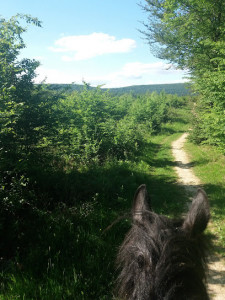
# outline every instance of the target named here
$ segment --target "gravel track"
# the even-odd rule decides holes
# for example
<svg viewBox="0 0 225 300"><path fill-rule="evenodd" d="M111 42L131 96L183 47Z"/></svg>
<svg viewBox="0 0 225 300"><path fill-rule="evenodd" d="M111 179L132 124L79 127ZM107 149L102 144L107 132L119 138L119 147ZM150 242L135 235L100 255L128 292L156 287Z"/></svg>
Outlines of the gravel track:
<svg viewBox="0 0 225 300"><path fill-rule="evenodd" d="M201 186L201 182L199 178L195 176L193 171L192 164L187 154L184 150L184 144L188 136L188 133L184 133L181 137L172 143L172 151L176 165L175 169L178 175L178 183L184 187L189 197L192 198L196 192L197 188ZM225 300L225 263L219 256L215 255L210 257L209 265L208 278L207 277L208 284L208 288L210 296L210 299L217 300Z"/></svg>

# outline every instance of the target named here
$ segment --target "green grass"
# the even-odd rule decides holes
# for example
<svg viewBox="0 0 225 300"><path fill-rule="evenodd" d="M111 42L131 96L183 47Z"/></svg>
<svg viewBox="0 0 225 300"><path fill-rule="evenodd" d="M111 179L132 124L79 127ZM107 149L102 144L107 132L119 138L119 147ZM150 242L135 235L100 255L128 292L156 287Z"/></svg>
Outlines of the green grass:
<svg viewBox="0 0 225 300"><path fill-rule="evenodd" d="M188 130L189 126L188 117L189 115L187 110L181 110L177 111L178 116L173 121L164 125L161 133L151 138L151 142L154 146L149 147L149 154L147 150L144 154L145 159L149 158L148 163L151 168L151 179L149 183L149 190L153 203L153 207L157 213L161 213L166 214L170 216L175 216L180 213L184 211L184 207L187 200L187 196L186 196L183 188L177 184L177 175L174 169L175 164L174 159L172 155L171 148L171 143L178 138L179 138L182 133ZM150 154L150 152L155 148L155 152Z"/></svg>
<svg viewBox="0 0 225 300"><path fill-rule="evenodd" d="M216 246L216 251L225 257L225 156L220 153L215 147L206 145L196 145L190 142L188 142L185 147L186 150L189 154L193 163L193 168L196 175L202 180L203 186L209 197L212 213L211 211L212 217L210 228L214 236L214 242Z"/></svg>
<svg viewBox="0 0 225 300"><path fill-rule="evenodd" d="M96 166L68 174L65 180L69 185L73 185L78 194L74 194L81 200L75 206L60 206L52 211L36 216L38 223L38 228L34 227L34 236L28 248L23 250L23 255L19 255L12 261L8 262L0 276L1 300L12 300L16 299L33 300L46 300L79 299L83 300L94 299L107 300L112 299L112 292L116 276L115 265L115 259L118 248L130 226L130 219L126 217L113 225L108 230L103 231L122 215L130 212L134 193L138 186L143 183L147 185L152 202L152 206L155 211L173 217L183 212L187 199L183 189L176 182L177 177L174 168L174 163L171 151L171 142L176 139L189 128L188 111L184 109L176 111L176 116L173 121L164 125L160 134L153 136L146 137L147 142L141 148L138 155L125 161L109 160L101 166Z"/></svg>

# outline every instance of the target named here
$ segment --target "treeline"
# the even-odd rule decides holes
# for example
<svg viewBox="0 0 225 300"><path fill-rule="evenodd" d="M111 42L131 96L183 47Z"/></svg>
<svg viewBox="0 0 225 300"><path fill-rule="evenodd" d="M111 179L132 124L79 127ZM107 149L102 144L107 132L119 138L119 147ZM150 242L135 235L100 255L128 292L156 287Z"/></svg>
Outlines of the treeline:
<svg viewBox="0 0 225 300"><path fill-rule="evenodd" d="M101 90L105 91L109 91L114 95L121 95L125 93L130 93L134 95L138 95L142 94L155 92L159 93L164 92L167 94L175 94L179 96L182 96L191 95L191 91L187 84L183 83L176 83L174 84L162 84L142 85L130 86L126 87L116 88L112 88L106 89L108 88L101 87ZM48 84L48 89L59 91L66 90L70 92L71 91L82 91L84 86L83 85L73 84ZM95 89L95 87L89 86L87 87L90 89Z"/></svg>
<svg viewBox="0 0 225 300"><path fill-rule="evenodd" d="M121 236L114 227L108 235L102 236L102 231L113 222L118 215L118 211L123 211L127 206L127 194L130 200L138 184L144 182L142 169L139 173L133 169L134 162L140 158L141 149L150 141L152 136L161 130L163 123L172 121L176 109L185 105L187 98L174 95L152 93L136 96L129 94L117 96L99 89L90 89L86 84L81 91L53 90L44 85L35 85L33 81L38 63L34 60L25 59L19 60L19 51L25 47L22 36L25 30L19 23L21 17L28 23L40 26L39 21L28 16L17 16L8 20L0 19L1 50L0 71L0 190L0 299L7 299L110 299L113 282L113 273L116 249ZM124 220L119 227L119 233L127 228L127 224Z"/></svg>
<svg viewBox="0 0 225 300"><path fill-rule="evenodd" d="M130 86L126 87L116 88L111 88L110 91L111 92L115 94L120 95L124 93L131 93L135 95L148 93L151 92L155 92L159 93L163 91L167 94L174 94L180 96L192 95L191 94L191 90L189 89L187 84L183 83L176 83L172 84L160 84L142 85Z"/></svg>

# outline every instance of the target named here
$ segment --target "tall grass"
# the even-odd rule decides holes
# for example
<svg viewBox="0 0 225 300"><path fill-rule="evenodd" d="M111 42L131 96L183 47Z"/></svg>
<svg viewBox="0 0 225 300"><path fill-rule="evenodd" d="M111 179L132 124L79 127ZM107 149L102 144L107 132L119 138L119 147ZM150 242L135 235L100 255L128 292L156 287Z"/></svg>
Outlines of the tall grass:
<svg viewBox="0 0 225 300"><path fill-rule="evenodd" d="M104 300L112 299L114 282L116 277L116 272L114 264L118 247L130 225L129 213L133 195L137 187L143 183L147 184L152 200L152 205L155 211L172 216L176 215L182 211L186 200L185 192L176 183L176 175L173 168L174 164L170 149L170 143L189 127L188 113L185 108L170 107L168 111L168 119L161 123L158 132L142 131L144 140L133 154L122 158L110 156L103 161L92 162L89 166L80 164L78 169L68 169L51 173L38 169L39 174L42 178L37 177L41 190L46 192L41 195L33 208L20 205L17 214L8 226L14 225L16 232L20 235L15 242L9 243L13 237L9 236L8 244L13 248L16 244L17 249L10 249L16 255L1 259L0 288L0 299L17 299L34 300L39 299L100 299ZM19 189L18 196L24 191ZM112 226L114 220L120 220ZM26 183L22 181L22 188ZM9 231L13 232L11 226ZM33 195L28 195L32 199Z"/></svg>
<svg viewBox="0 0 225 300"><path fill-rule="evenodd" d="M209 197L212 211L212 215L211 230L214 235L214 240L216 247L216 251L225 257L225 207L224 203L225 199L225 157L217 148L213 146L203 145L198 145L188 142L185 147L190 156L193 163L193 169L197 176L202 180L203 186L207 193Z"/></svg>

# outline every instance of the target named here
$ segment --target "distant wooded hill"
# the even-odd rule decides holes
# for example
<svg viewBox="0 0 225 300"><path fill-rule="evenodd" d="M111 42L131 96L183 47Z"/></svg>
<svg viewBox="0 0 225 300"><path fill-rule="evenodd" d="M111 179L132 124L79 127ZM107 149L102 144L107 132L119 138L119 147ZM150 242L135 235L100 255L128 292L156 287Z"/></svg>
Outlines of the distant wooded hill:
<svg viewBox="0 0 225 300"><path fill-rule="evenodd" d="M112 93L118 95L124 94L125 93L140 94L144 94L147 92L154 92L160 93L161 91L165 91L165 93L170 94L177 94L178 96L182 96L187 95L191 93L190 89L187 88L187 84L183 83L176 83L174 84L166 84L144 85L138 85L125 87L117 88L103 88L101 89L105 91L108 90ZM48 87L52 90L66 90L70 91L73 90L82 91L84 86L83 85L71 84L49 84ZM90 89L94 89L94 87L89 86Z"/></svg>
<svg viewBox="0 0 225 300"><path fill-rule="evenodd" d="M182 96L190 94L190 90L187 88L186 84L182 83L178 83L174 84L167 84L147 85L143 85L131 86L119 88L114 88L108 89L112 92L118 94L128 93L139 94L144 94L147 92L155 92L153 91L160 93L161 91L165 91L168 94L176 94L180 96Z"/></svg>

